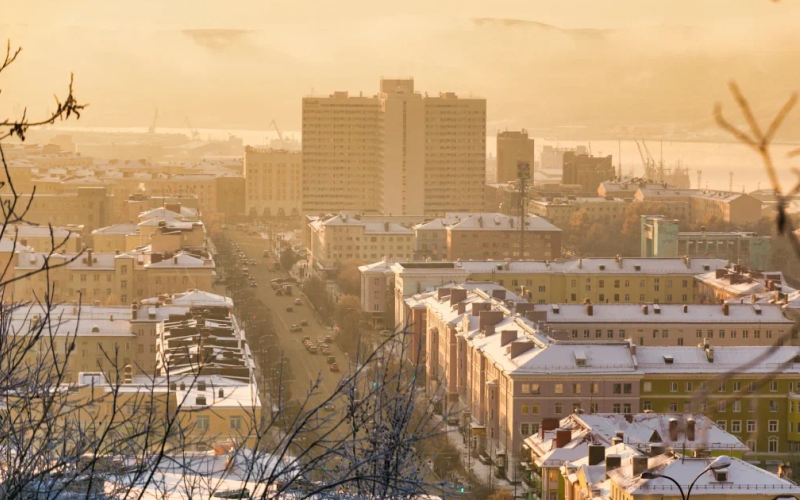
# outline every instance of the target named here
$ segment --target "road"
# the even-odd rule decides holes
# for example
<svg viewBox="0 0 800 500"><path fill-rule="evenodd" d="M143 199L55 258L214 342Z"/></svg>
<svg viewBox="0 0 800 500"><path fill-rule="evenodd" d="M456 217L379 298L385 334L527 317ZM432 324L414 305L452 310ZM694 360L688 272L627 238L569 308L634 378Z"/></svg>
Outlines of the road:
<svg viewBox="0 0 800 500"><path fill-rule="evenodd" d="M292 296L276 296L270 285L271 278L287 278L289 273L269 271L269 266L274 260L262 257L263 250L267 247L266 241L258 236L246 235L243 231L225 230L225 236L238 243L249 259L256 259L257 266L249 266L249 274L254 277L258 285L253 291L271 310L280 348L291 367L291 372L294 380L290 382L292 398L303 400L308 392L311 384L321 375L321 384L317 394L311 397L310 402L316 404L335 390L343 373L347 372L347 358L336 343L328 344L342 371L338 373L330 371L326 355L308 353L302 342L303 336L308 335L315 341L319 337L334 334L317 321L308 304L307 299L294 283ZM292 324L299 324L305 318L308 322L308 326L304 327L302 332L290 333L289 328ZM246 332L251 344L255 344L258 332L248 332L245 325ZM300 298L304 304L299 306L294 304L296 298ZM286 312L287 306L292 306L295 312ZM268 379L271 374L263 374ZM266 370L270 367L261 367Z"/></svg>

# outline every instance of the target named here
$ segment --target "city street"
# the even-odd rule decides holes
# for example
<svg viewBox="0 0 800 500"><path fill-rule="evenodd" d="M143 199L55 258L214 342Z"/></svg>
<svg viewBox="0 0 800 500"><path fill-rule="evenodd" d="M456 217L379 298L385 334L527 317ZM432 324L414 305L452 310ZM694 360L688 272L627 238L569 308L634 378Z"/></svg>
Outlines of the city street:
<svg viewBox="0 0 800 500"><path fill-rule="evenodd" d="M312 354L305 349L302 340L303 336L309 336L314 340L334 333L319 323L309 306L306 298L296 285L292 284L293 296L276 296L270 285L271 279L288 277L288 273L281 271L270 271L269 266L275 260L262 257L263 250L267 248L267 241L259 236L250 236L241 231L228 229L224 232L226 237L238 243L249 259L255 259L257 265L249 266L249 274L255 278L258 287L252 290L271 310L280 348L291 367L291 375L294 380L286 381L290 384L292 398L302 400L308 392L311 384L321 375L321 392L311 399L311 403L318 403L324 395L329 395L334 391L343 373L348 372L348 359L336 343L328 344L341 370L339 373L331 372L326 360L327 356L320 353ZM244 319L246 334L251 345L255 345L260 332L248 330ZM290 333L289 327L294 324L299 325L303 319L308 321L302 332ZM294 305L297 298L302 299L303 305ZM288 306L292 306L295 312L286 312ZM264 373L266 379L273 375ZM268 370L269 366L261 369Z"/></svg>

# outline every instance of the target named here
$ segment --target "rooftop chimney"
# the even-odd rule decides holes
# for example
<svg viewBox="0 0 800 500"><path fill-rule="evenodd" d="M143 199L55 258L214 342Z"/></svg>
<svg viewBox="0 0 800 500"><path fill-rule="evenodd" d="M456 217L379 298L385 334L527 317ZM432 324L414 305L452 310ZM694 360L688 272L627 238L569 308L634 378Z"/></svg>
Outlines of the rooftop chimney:
<svg viewBox="0 0 800 500"><path fill-rule="evenodd" d="M437 298L440 300L446 297L450 296L451 288L441 287L437 290Z"/></svg>
<svg viewBox="0 0 800 500"><path fill-rule="evenodd" d="M504 315L503 311L481 311L479 314L479 329L482 329L486 326L493 326L503 320Z"/></svg>
<svg viewBox="0 0 800 500"><path fill-rule="evenodd" d="M491 311L491 304L487 302L486 303L482 302L472 302L472 316L479 316L481 311Z"/></svg>
<svg viewBox="0 0 800 500"><path fill-rule="evenodd" d="M642 304L642 311L644 315L648 315L649 314L649 310L648 305L644 304L643 306Z"/></svg>
<svg viewBox="0 0 800 500"><path fill-rule="evenodd" d="M688 441L694 441L695 437L696 423L694 419L694 418L689 417L686 421L687 430L686 432Z"/></svg>
<svg viewBox="0 0 800 500"><path fill-rule="evenodd" d="M521 339L510 342L510 350L509 354L512 359L529 350L533 348L536 344L532 341L527 339L523 340Z"/></svg>
<svg viewBox="0 0 800 500"><path fill-rule="evenodd" d="M588 465L591 466L599 464L605 460L605 448L603 445L595 444L590 444L588 447Z"/></svg>
<svg viewBox="0 0 800 500"><path fill-rule="evenodd" d="M722 307L723 314L726 316L730 315L729 314L729 305L726 303L724 303Z"/></svg>
<svg viewBox="0 0 800 500"><path fill-rule="evenodd" d="M556 431L556 448L562 448L571 441L571 430L567 429L559 428Z"/></svg>
<svg viewBox="0 0 800 500"><path fill-rule="evenodd" d="M677 442L678 438L678 422L676 418L670 418L669 423L669 434L671 442Z"/></svg>
<svg viewBox="0 0 800 500"><path fill-rule="evenodd" d="M612 438L612 445L616 445L621 444L623 443L623 439L620 437L615 436L615 437Z"/></svg>
<svg viewBox="0 0 800 500"><path fill-rule="evenodd" d="M517 339L518 334L516 330L505 330L501 332L501 347L507 345L512 341Z"/></svg>
<svg viewBox="0 0 800 500"><path fill-rule="evenodd" d="M459 302L458 305L458 314L463 314L466 312L466 308L467 304L463 302Z"/></svg>
<svg viewBox="0 0 800 500"><path fill-rule="evenodd" d="M541 423L540 428L540 439L544 439L545 432L554 430L558 428L559 424L559 419L555 418L544 418Z"/></svg>
<svg viewBox="0 0 800 500"><path fill-rule="evenodd" d="M632 456L632 476L639 476L648 469L648 456Z"/></svg>
<svg viewBox="0 0 800 500"><path fill-rule="evenodd" d="M612 471L621 467L621 462L622 458L621 455L616 454L612 454L605 457L606 469L606 473Z"/></svg>
<svg viewBox="0 0 800 500"><path fill-rule="evenodd" d="M459 288L453 288L450 292L450 304L451 306L466 299L467 297L467 290Z"/></svg>
<svg viewBox="0 0 800 500"><path fill-rule="evenodd" d="M586 311L588 316L593 316L593 305L590 303L586 305Z"/></svg>
<svg viewBox="0 0 800 500"><path fill-rule="evenodd" d="M492 297L497 299L504 300L505 300L506 296L506 289L493 289L492 292Z"/></svg>

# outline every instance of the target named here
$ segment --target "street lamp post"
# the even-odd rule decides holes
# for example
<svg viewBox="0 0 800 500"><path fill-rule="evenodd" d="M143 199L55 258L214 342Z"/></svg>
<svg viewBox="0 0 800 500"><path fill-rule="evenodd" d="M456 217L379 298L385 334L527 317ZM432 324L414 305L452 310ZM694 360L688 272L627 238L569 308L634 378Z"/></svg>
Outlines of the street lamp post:
<svg viewBox="0 0 800 500"><path fill-rule="evenodd" d="M672 482L677 486L683 500L689 500L693 488L698 479L708 471L723 469L729 467L731 463L730 456L722 455L717 458L696 476L690 484L688 489L685 495L678 481L669 476L650 472L645 472L640 476L644 479L664 478Z"/></svg>

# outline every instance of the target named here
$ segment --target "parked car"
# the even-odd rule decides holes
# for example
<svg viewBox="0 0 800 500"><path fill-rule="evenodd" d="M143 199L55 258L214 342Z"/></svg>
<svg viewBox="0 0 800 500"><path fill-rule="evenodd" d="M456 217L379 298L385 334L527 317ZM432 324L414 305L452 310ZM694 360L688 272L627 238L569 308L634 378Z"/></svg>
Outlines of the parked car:
<svg viewBox="0 0 800 500"><path fill-rule="evenodd" d="M325 345L323 345L321 350L322 354L326 355L330 355L331 354L331 350L329 346Z"/></svg>
<svg viewBox="0 0 800 500"><path fill-rule="evenodd" d="M250 259L249 263L251 264L249 265L256 266L257 264L255 259Z"/></svg>
<svg viewBox="0 0 800 500"><path fill-rule="evenodd" d="M315 345L311 345L308 347L308 351L313 354L316 354L317 350L317 348Z"/></svg>
<svg viewBox="0 0 800 500"><path fill-rule="evenodd" d="M334 355L329 355L327 358L327 362L329 365L335 363L336 361L336 359Z"/></svg>
<svg viewBox="0 0 800 500"><path fill-rule="evenodd" d="M299 332L302 331L302 326L294 324L292 324L289 329L291 333Z"/></svg>
<svg viewBox="0 0 800 500"><path fill-rule="evenodd" d="M332 343L334 340L332 336L330 335L326 335L324 339L324 342L327 343Z"/></svg>
<svg viewBox="0 0 800 500"><path fill-rule="evenodd" d="M255 281L250 281L250 287L257 287L257 282Z"/></svg>
<svg viewBox="0 0 800 500"><path fill-rule="evenodd" d="M284 295L281 289L277 289L275 295L278 296L282 296Z"/></svg>
<svg viewBox="0 0 800 500"><path fill-rule="evenodd" d="M337 363L336 364L335 362L330 365L330 371L335 372L339 372L340 370L340 369Z"/></svg>
<svg viewBox="0 0 800 500"><path fill-rule="evenodd" d="M334 404L330 403L328 403L322 408L326 411L330 411L329 412L335 411L335 407Z"/></svg>
<svg viewBox="0 0 800 500"><path fill-rule="evenodd" d="M323 337L318 337L317 339L317 343L320 344L324 344L325 342Z"/></svg>
<svg viewBox="0 0 800 500"><path fill-rule="evenodd" d="M292 306L288 306L286 309L286 312L291 312L289 313L293 312L293 308Z"/></svg>
<svg viewBox="0 0 800 500"><path fill-rule="evenodd" d="M307 319L303 319L300 324L302 325L300 326L308 326L308 324L309 324Z"/></svg>
<svg viewBox="0 0 800 500"><path fill-rule="evenodd" d="M283 286L284 294L287 295L291 296L292 294L292 286L288 284L284 284Z"/></svg>
<svg viewBox="0 0 800 500"><path fill-rule="evenodd" d="M394 333L390 330L386 329L385 330L381 330L380 333L381 336L385 336L387 337L392 335Z"/></svg>
<svg viewBox="0 0 800 500"><path fill-rule="evenodd" d="M300 298L296 298L294 302L296 306L297 305L299 306L302 305L302 300Z"/></svg>
<svg viewBox="0 0 800 500"><path fill-rule="evenodd" d="M311 340L310 336L304 336L302 340L304 341L302 342L306 342Z"/></svg>

